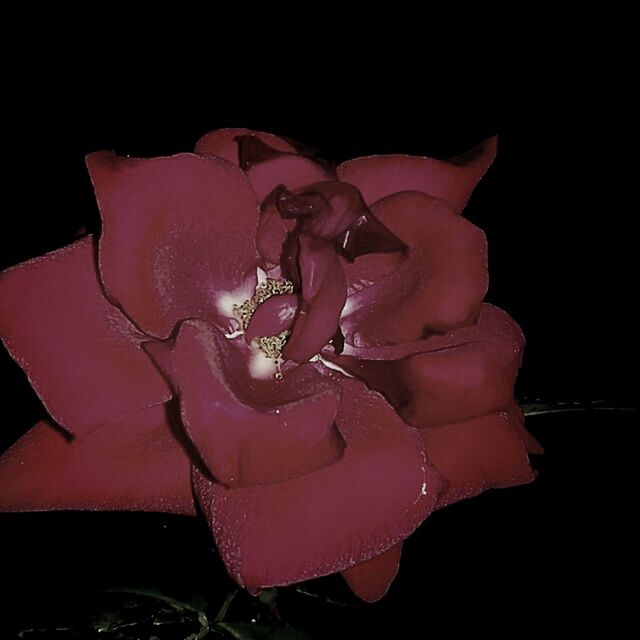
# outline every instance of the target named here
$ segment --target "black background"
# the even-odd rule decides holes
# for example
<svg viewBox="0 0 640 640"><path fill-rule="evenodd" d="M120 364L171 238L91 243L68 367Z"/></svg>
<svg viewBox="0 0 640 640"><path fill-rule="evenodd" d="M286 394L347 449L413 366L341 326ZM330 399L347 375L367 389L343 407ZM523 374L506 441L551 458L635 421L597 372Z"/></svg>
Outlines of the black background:
<svg viewBox="0 0 640 640"><path fill-rule="evenodd" d="M490 264L489 301L506 309L522 326L528 342L517 395L546 400L612 400L622 405L630 404L634 382L626 361L631 358L627 336L635 320L626 279L633 261L631 230L614 190L602 190L611 162L602 146L610 134L609 118L578 118L575 103L534 73L516 90L509 77L489 67L453 93L418 73L380 72L367 77L351 76L347 91L337 87L332 76L310 74L294 87L281 73L229 79L212 71L193 84L171 83L142 64L134 69L135 83L125 85L109 70L64 73L56 64L17 82L6 107L3 232L0 249L0 267L6 267L69 243L81 227L98 230L98 214L84 162L85 154L102 148L144 157L189 150L201 134L218 127L241 126L282 134L318 148L320 156L337 162L364 154L396 152L445 157L462 152L492 134L499 133L498 158L472 198L465 215L488 233ZM365 635L383 621L398 626L397 637L423 637L436 626L462 632L544 630L553 618L555 631L591 623L608 591L601 577L608 561L601 552L602 498L596 497L602 457L610 453L601 440L605 431L624 441L630 416L602 411L529 419L528 426L548 451L536 464L541 473L534 485L494 492L436 513L407 541L401 571L386 600L354 611L285 602L283 616L317 630L358 624ZM39 620L59 608L81 616L87 594L104 587L134 581L217 589L220 599L231 584L213 553L205 525L164 517L107 514L1 515L0 561L7 591L6 610L22 621ZM5 448L45 413L19 369L4 352L0 354L2 423L0 450ZM313 587L349 599L338 578L318 580Z"/></svg>

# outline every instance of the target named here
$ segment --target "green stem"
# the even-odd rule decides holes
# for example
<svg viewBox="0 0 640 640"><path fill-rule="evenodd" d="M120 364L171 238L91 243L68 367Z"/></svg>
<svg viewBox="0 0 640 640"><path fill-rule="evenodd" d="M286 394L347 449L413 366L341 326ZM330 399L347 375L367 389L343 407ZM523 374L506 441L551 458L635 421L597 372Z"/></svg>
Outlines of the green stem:
<svg viewBox="0 0 640 640"><path fill-rule="evenodd" d="M236 589L228 594L223 603L214 620L215 624L223 621L233 600L239 591Z"/></svg>
<svg viewBox="0 0 640 640"><path fill-rule="evenodd" d="M637 409L607 400L562 402L548 403L537 400L530 402L523 400L520 405L525 416L536 416L541 415L591 411L612 411L631 412Z"/></svg>

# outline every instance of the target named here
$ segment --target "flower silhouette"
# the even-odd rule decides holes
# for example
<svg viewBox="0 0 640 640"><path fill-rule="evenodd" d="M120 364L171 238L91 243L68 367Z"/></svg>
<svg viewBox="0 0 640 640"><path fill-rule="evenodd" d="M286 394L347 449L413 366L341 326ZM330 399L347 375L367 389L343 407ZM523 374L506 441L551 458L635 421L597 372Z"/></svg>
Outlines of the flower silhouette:
<svg viewBox="0 0 640 640"><path fill-rule="evenodd" d="M397 155L360 158L333 167L297 144L266 133L227 128L204 135L193 152L152 159L123 158L103 151L86 158L102 218L102 233L4 271L0 280L0 331L5 346L23 369L52 418L36 425L0 458L0 510L13 511L67 509L163 511L206 518L230 575L251 592L340 571L357 595L372 602L383 596L397 572L402 543L433 510L491 488L526 483L535 478L527 457L540 447L526 431L512 392L525 340L507 313L483 302L488 283L485 235L459 214L495 155L495 138L451 161Z"/></svg>

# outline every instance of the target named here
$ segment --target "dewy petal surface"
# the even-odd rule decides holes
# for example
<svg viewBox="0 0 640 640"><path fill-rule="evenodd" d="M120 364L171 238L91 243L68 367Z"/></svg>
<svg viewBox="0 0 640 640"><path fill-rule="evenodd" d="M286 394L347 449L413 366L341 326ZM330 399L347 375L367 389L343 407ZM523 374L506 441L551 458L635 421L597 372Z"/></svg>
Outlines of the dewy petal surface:
<svg viewBox="0 0 640 640"><path fill-rule="evenodd" d="M482 307L477 323L446 334L395 346L348 349L349 355L334 356L328 348L323 355L383 394L407 423L420 427L433 426L461 421L509 408L512 404L513 388L522 357L524 338L519 327L507 313L494 306L486 304Z"/></svg>
<svg viewBox="0 0 640 640"><path fill-rule="evenodd" d="M369 560L342 571L343 577L354 593L367 602L374 602L381 599L387 592L398 572L402 549L402 543L399 543L384 553Z"/></svg>
<svg viewBox="0 0 640 640"><path fill-rule="evenodd" d="M190 485L190 460L166 420L164 406L158 406L104 426L81 438L69 440L58 428L45 421L38 423L0 457L0 511L90 510L139 510L196 515Z"/></svg>
<svg viewBox="0 0 640 640"><path fill-rule="evenodd" d="M296 149L292 144L281 138L272 134L260 131L255 131L244 128L226 128L209 132L200 138L196 144L194 149L196 153L203 153L217 156L222 158L239 166L239 147L236 138L242 136L255 136L262 142L277 151L289 153L297 153Z"/></svg>
<svg viewBox="0 0 640 640"><path fill-rule="evenodd" d="M455 211L460 212L466 204L472 192L491 164L496 154L497 137L491 137L461 156L445 161L436 160L431 158L406 155L382 155L359 158L347 161L337 167L337 175L340 180L352 183L359 188L369 205L396 192L415 190L446 201Z"/></svg>
<svg viewBox="0 0 640 640"><path fill-rule="evenodd" d="M250 297L256 283L255 268L258 258L254 241L258 218L258 206L250 185L240 169L224 160L211 156L184 154L164 158L140 159L120 158L106 151L88 155L87 160L103 221L99 258L100 272L106 288L138 326L155 337L167 338L179 320L189 317L207 318L223 327L227 319L221 308L220 292L238 292L238 297Z"/></svg>
<svg viewBox="0 0 640 640"><path fill-rule="evenodd" d="M233 486L271 483L293 477L308 474L336 461L342 454L343 442L334 424L340 393L339 384L317 372L318 365L308 364L287 371L282 380L252 378L249 371L251 352L244 340L228 341L219 331L203 322L188 321L182 324L173 348L158 344L149 344L149 351L173 383L179 396L182 421L187 432L211 474L220 482Z"/></svg>
<svg viewBox="0 0 640 640"><path fill-rule="evenodd" d="M488 286L488 269L485 237L482 231L452 211L443 201L413 191L399 193L375 203L371 208L376 217L410 248L407 257L398 263L398 254L388 256L370 255L359 258L352 264L344 264L349 296L347 304L348 314L340 321L347 343L358 347L401 343L418 339L433 332L442 333L475 321ZM380 267L388 262L390 266L386 271Z"/></svg>
<svg viewBox="0 0 640 640"><path fill-rule="evenodd" d="M95 246L91 237L86 237L69 246L11 268L0 275L0 333L5 346L21 366L52 417L73 434L81 434L96 426L168 400L172 395L163 378L140 347L141 342L149 338L134 327L122 313L104 297L95 268Z"/></svg>
<svg viewBox="0 0 640 640"><path fill-rule="evenodd" d="M490 488L500 488L527 483L535 480L535 473L530 466L525 443L516 427L515 417L510 412L504 411L467 421L434 428L419 429L425 443L428 459L450 484L439 499L438 507L446 506L462 499L473 497Z"/></svg>
<svg viewBox="0 0 640 640"><path fill-rule="evenodd" d="M346 443L344 454L337 462L315 472L298 478L270 485L231 489L210 481L194 467L194 489L201 507L213 531L218 548L230 574L237 582L253 592L262 587L287 584L339 571L380 555L410 535L432 510L442 487L439 477L427 463L418 432L404 424L378 394L367 390L361 382L336 376L343 390L336 423Z"/></svg>

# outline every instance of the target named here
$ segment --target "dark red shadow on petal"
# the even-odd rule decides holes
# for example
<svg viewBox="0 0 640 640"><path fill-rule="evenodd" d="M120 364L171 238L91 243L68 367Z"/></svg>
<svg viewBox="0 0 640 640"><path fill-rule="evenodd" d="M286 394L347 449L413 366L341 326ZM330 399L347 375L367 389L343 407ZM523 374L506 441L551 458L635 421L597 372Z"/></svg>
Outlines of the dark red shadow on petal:
<svg viewBox="0 0 640 640"><path fill-rule="evenodd" d="M340 243L343 255L351 262L364 255L375 253L393 253L398 252L405 256L409 253L408 246L394 234L369 211L366 211L345 233Z"/></svg>
<svg viewBox="0 0 640 640"><path fill-rule="evenodd" d="M421 427L457 422L511 407L515 379L521 363L524 341L521 330L506 312L490 305L483 305L478 322L445 335L388 347L349 349L347 355L335 356L326 348L323 355L383 394L407 423Z"/></svg>
<svg viewBox="0 0 640 640"><path fill-rule="evenodd" d="M257 230L256 235L256 247L263 260L263 265L267 270L272 268L280 263L283 246L289 232L293 231L296 225L295 220L284 220L278 211L273 197L270 195L263 203Z"/></svg>
<svg viewBox="0 0 640 640"><path fill-rule="evenodd" d="M347 343L358 347L397 344L418 339L433 333L443 333L475 321L488 286L488 271L485 236L483 232L453 212L444 202L415 191L395 194L373 205L372 211L378 219L410 248L405 259L398 260L398 256L371 255L344 266L349 292L348 315L340 321Z"/></svg>
<svg viewBox="0 0 640 640"><path fill-rule="evenodd" d="M303 235L297 237L298 251L298 263L301 285L300 303L291 334L283 350L283 358L303 362L323 350L322 349L336 333L341 312L346 300L346 282L340 261L333 247L327 242Z"/></svg>
<svg viewBox="0 0 640 640"><path fill-rule="evenodd" d="M310 185L294 193L282 186L278 187L274 193L276 207L284 219L296 219L298 223L295 232L331 242L337 251L351 261L361 255L374 252L393 252L400 251L406 253L407 245L396 236L371 213L357 188L344 182L333 181Z"/></svg>
<svg viewBox="0 0 640 640"><path fill-rule="evenodd" d="M247 171L247 175L252 184L258 200L261 204L279 185L283 185L290 190L294 190L311 184L334 179L333 175L322 165L315 161L305 157L294 155L286 155L281 157L267 160L253 166Z"/></svg>
<svg viewBox="0 0 640 640"><path fill-rule="evenodd" d="M258 163L285 155L285 152L280 151L270 146L264 142L256 135L238 135L235 140L238 145L238 156L240 168L245 171Z"/></svg>
<svg viewBox="0 0 640 640"><path fill-rule="evenodd" d="M298 153L295 144L284 138L265 132L251 130L244 128L226 128L210 132L201 137L196 144L194 149L195 153L203 153L217 156L235 164L240 165L239 151L237 138L241 136L250 136L256 138L269 147L278 152L291 153Z"/></svg>

